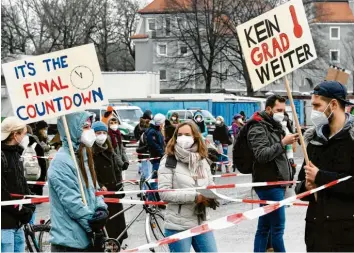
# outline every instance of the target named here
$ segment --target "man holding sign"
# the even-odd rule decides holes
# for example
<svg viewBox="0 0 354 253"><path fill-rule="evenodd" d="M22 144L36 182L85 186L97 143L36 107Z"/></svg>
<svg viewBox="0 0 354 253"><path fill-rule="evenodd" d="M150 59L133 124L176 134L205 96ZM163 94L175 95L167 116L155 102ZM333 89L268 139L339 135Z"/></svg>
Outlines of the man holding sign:
<svg viewBox="0 0 354 253"><path fill-rule="evenodd" d="M308 130L305 134L305 138L308 144L307 149L311 161L309 165L304 165L299 174L299 180L303 180L296 188L296 192L301 193L316 187L321 186L337 179L345 177L350 175L354 177L354 117L348 113L345 113L345 106L351 104L346 98L347 93L345 86L336 81L326 81L315 87L312 97L312 108L311 119L316 127ZM323 252L336 251L349 252L354 252L354 180L352 178L347 181L327 190L318 193L316 200L313 194L306 198L311 202L307 212L306 221L305 241L307 246L307 251Z"/></svg>

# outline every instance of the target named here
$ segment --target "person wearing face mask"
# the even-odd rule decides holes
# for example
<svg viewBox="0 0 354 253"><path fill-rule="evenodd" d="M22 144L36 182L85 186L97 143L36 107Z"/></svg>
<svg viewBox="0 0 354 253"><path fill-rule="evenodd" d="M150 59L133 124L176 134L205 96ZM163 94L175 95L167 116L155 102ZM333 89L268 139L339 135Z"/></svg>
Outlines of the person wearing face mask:
<svg viewBox="0 0 354 253"><path fill-rule="evenodd" d="M232 128L235 141L236 139L238 134L240 130L244 125L243 119L241 118L243 118L241 114L236 114L233 118Z"/></svg>
<svg viewBox="0 0 354 253"><path fill-rule="evenodd" d="M211 172L210 167L207 161L208 153L207 148L197 127L193 122L187 121L179 125L176 130L173 137L166 147L166 156L162 159L159 171L159 189L167 190L199 187L203 187L214 184ZM160 195L162 200L168 203L165 215L165 236L171 236L175 234L205 223L209 218L209 208L215 209L220 205L215 199L209 199L200 194L196 191L187 190L185 191L175 191L161 192ZM169 243L170 252L190 252L192 245L195 252L217 252L217 247L213 232L209 232L203 234L191 237L174 243Z"/></svg>
<svg viewBox="0 0 354 253"><path fill-rule="evenodd" d="M256 112L246 126L248 127L247 138L249 146L254 158L252 177L254 182L288 181L292 176L292 170L286 154L285 145L291 145L298 140L298 134L293 134L285 135L281 123L283 121L286 104L286 99L278 95L272 95L266 99L266 109L261 112ZM258 221L258 226L255 238L254 247L254 252L265 252L269 234L271 234L273 249L277 252L285 252L285 247L283 237L285 225L285 207L281 208L264 216L261 216ZM285 186L271 186L267 187L259 187L254 188L258 196L262 200L280 201L284 199L285 190Z"/></svg>
<svg viewBox="0 0 354 253"><path fill-rule="evenodd" d="M208 130L206 125L204 121L204 118L201 111L196 111L193 118L194 121L197 125L202 136L202 137L206 138L208 134Z"/></svg>
<svg viewBox="0 0 354 253"><path fill-rule="evenodd" d="M122 140L122 136L120 131L118 128L118 121L115 117L111 117L108 121L108 127L109 125L108 134L112 142L112 145L114 150L118 157L118 164L120 168L124 171L128 169L129 165L129 160L126 154L125 148L124 148Z"/></svg>
<svg viewBox="0 0 354 253"><path fill-rule="evenodd" d="M99 187L94 166L92 147L96 140L95 132L91 128L91 115L87 112L79 112L65 115L68 126L73 147L79 169L79 175L69 149L69 145L62 118L58 119L57 126L62 142L62 146L56 154L50 165L48 172L48 183L50 203L50 213L51 221L50 240L52 252L76 252L89 251L92 246L92 239L96 236L102 234L101 230L105 224L108 216L107 206L104 202L102 196L96 196L95 194ZM77 177L80 176L87 205L84 205Z"/></svg>
<svg viewBox="0 0 354 253"><path fill-rule="evenodd" d="M27 133L26 125L16 117L7 117L1 124L1 201L7 201L19 199L9 195L12 194L31 195L28 185L24 176L24 170L21 156L24 149L28 146L29 140ZM20 206L1 206L1 248L2 252L24 252L25 248L25 241L24 232L22 226L30 222L32 216L35 210L35 205L23 205L21 209Z"/></svg>
<svg viewBox="0 0 354 253"><path fill-rule="evenodd" d="M307 150L310 161L309 165L303 164L297 180L301 181L296 187L296 193L301 193L314 188L319 187L332 181L349 176L353 176L349 180L342 182L335 186L324 190L317 193L317 197L311 195L303 199L309 201L309 205L306 216L305 243L309 252L327 252L331 251L350 252L354 252L354 140L354 117L348 113L345 113L345 105L354 105L346 99L347 94L347 90L345 86L336 81L324 81L314 88L312 99L312 109L311 118L315 126L307 131L304 135L305 142L307 143Z"/></svg>
<svg viewBox="0 0 354 253"><path fill-rule="evenodd" d="M157 179L157 174L159 167L161 158L164 156L165 151L165 147L164 138L161 132L161 127L165 121L165 119L166 119L164 115L159 113L154 116L152 123L151 121L150 126L145 132L148 149L150 153L150 157L154 158L158 158L159 159L154 159L150 161L152 165L152 179ZM151 183L152 190L153 189L157 189L157 183ZM160 194L156 193L154 194L157 200L159 200L159 195ZM150 199L153 200L152 198L150 195ZM145 175L146 179L147 175Z"/></svg>
<svg viewBox="0 0 354 253"><path fill-rule="evenodd" d="M176 127L177 127L180 122L179 118L179 114L177 112L173 112L175 113L172 113L170 120L172 125Z"/></svg>
<svg viewBox="0 0 354 253"><path fill-rule="evenodd" d="M217 161L221 162L225 162L225 167L226 173L230 173L229 169L229 165L226 163L228 160L227 154L228 156L228 146L232 144L231 137L229 133L228 127L226 126L224 122L224 118L222 116L218 116L216 119L216 127L214 132L213 133L213 139L216 145L217 146L221 145L221 150L218 152L222 151L221 155L220 153ZM217 171L222 171L222 164L219 164L218 167Z"/></svg>
<svg viewBox="0 0 354 253"><path fill-rule="evenodd" d="M123 190L122 185L122 167L119 166L119 160L118 156L114 151L108 133L107 125L100 121L98 121L93 123L92 128L95 132L96 136L96 140L93 146L93 160L98 183L100 187L103 191L116 191ZM126 227L126 223L124 213L114 218L105 225L110 238L117 238L123 231ZM123 210L123 205L119 203L107 203L110 217ZM124 198L124 194L120 195L107 195L104 197L115 198ZM122 245L123 240L129 237L125 232L119 240L120 245Z"/></svg>

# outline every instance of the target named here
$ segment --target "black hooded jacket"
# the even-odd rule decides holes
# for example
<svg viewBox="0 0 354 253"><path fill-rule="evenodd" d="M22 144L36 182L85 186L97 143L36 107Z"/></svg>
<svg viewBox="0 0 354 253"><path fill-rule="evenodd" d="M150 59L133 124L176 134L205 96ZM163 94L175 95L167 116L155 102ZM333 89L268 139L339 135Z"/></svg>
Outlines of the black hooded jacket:
<svg viewBox="0 0 354 253"><path fill-rule="evenodd" d="M317 131L313 128L308 130L304 135L306 143L308 143L307 150L311 162L320 169L315 178L315 183L318 187L344 177L349 176L353 176L348 180L340 183L336 185L318 192L316 201L313 194L303 199L310 201L306 216L306 221L305 240L308 251L317 251L321 252L338 251L354 251L354 148L354 117L347 115L347 122L344 128L332 138L328 139L329 131L328 125ZM295 189L297 194L307 191L305 185L305 170L303 166L299 174L298 180L301 181Z"/></svg>

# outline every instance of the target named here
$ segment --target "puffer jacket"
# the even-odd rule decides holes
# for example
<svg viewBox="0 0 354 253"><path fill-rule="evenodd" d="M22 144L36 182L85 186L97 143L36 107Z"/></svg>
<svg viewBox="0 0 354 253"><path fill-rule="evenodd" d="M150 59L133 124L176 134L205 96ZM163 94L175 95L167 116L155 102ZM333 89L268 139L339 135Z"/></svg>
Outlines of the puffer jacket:
<svg viewBox="0 0 354 253"><path fill-rule="evenodd" d="M176 192L163 192L159 193L162 200L168 202L168 203L165 215L165 228L179 231L186 230L199 225L198 216L194 214L195 200L197 193L196 191L180 191ZM192 177L188 165L178 161L175 169L169 168L165 166L167 157L165 156L161 161L159 170L158 171L159 184L158 185L159 189L172 189L191 188L199 186L203 186L214 185L210 167L206 159L203 160L205 174L208 177L204 179L198 179L196 182Z"/></svg>
<svg viewBox="0 0 354 253"><path fill-rule="evenodd" d="M49 193L50 201L50 214L51 220L50 241L52 244L80 249L87 249L91 241L87 233L92 231L89 225L89 221L97 208L101 208L108 209L102 197L95 197L96 190L92 181L91 175L86 160L85 163L86 172L88 177L89 187L86 188L84 180L80 172L80 175L87 203L87 207L83 204L79 187L77 171L70 153L62 119L59 119L57 124L59 133L63 144L52 161L48 170ZM78 152L83 125L91 115L86 112L69 114L65 116L67 120L70 131L70 137L73 143L74 152Z"/></svg>
<svg viewBox="0 0 354 253"><path fill-rule="evenodd" d="M307 211L306 218L305 241L308 251L324 252L339 251L343 252L354 251L354 180L353 178L332 187L321 191L317 193L317 202L312 194L302 200L310 201ZM318 187L335 180L349 176L354 177L354 117L347 114L347 120L343 129L328 140L329 130L328 125L324 126L316 131L315 128L310 129L304 134L305 142L308 143L307 150L310 160L319 170L315 179L315 183ZM303 166L299 173L298 180L302 182L297 185L296 190L297 194L307 191L305 184L305 170Z"/></svg>
<svg viewBox="0 0 354 253"><path fill-rule="evenodd" d="M249 143L249 147L252 149L255 159L253 167L253 182L289 181L292 176L292 172L290 164L287 158L285 150L280 142L285 135L282 129L282 126L271 118L264 112L255 113L251 121L253 122L248 132L247 137ZM272 185L267 188L273 187Z"/></svg>

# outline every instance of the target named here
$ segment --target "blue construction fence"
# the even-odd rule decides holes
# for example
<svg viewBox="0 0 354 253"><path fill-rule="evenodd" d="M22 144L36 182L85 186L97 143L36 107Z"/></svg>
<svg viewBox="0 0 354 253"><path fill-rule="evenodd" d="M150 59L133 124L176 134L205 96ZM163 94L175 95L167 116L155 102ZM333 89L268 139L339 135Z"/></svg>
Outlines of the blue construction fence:
<svg viewBox="0 0 354 253"><path fill-rule="evenodd" d="M203 110L208 110L215 117L219 116L223 116L227 124L231 126L233 116L241 111L244 111L247 118L250 118L256 111L260 111L262 108L261 102L239 102L235 101L215 102L211 100L168 100L125 100L121 102L127 102L132 105L140 107L144 111L148 109L152 111L153 114L161 113L166 115L169 110L177 110L193 108L199 108ZM304 124L305 115L304 106L304 101L299 100L295 100L294 102L299 119L300 124Z"/></svg>

